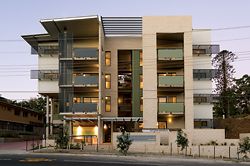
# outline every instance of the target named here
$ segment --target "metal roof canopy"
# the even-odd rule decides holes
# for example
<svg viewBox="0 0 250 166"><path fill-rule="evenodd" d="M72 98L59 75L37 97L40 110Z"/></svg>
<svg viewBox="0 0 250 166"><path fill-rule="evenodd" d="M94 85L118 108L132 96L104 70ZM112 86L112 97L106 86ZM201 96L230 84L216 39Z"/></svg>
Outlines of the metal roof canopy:
<svg viewBox="0 0 250 166"><path fill-rule="evenodd" d="M21 36L26 42L30 44L30 46L38 52L38 44L44 42L57 42L58 40L57 38L53 38L48 34L36 34L32 35L23 35Z"/></svg>
<svg viewBox="0 0 250 166"><path fill-rule="evenodd" d="M103 29L105 36L109 37L114 36L142 36L142 17L101 17L103 28Z"/></svg>
<svg viewBox="0 0 250 166"><path fill-rule="evenodd" d="M41 23L49 34L52 36L54 36L58 37L58 33L60 33L64 32L65 28L68 32L72 32L74 34L74 38L80 37L78 38L98 37L99 33L99 18L96 14L96 16L92 16L72 17L65 18L51 19L40 20Z"/></svg>

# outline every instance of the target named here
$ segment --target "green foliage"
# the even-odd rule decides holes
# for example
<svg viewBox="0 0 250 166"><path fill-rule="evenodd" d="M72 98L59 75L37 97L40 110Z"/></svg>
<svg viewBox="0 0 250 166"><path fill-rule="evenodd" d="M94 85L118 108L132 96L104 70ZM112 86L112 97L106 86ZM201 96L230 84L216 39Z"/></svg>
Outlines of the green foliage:
<svg viewBox="0 0 250 166"><path fill-rule="evenodd" d="M124 128L121 128L122 134L118 136L117 137L117 143L118 141L117 148L119 149L119 153L120 152L126 156L127 152L129 148L132 143L132 140L130 138L130 134L126 132Z"/></svg>
<svg viewBox="0 0 250 166"><path fill-rule="evenodd" d="M227 50L224 50L220 52L212 59L213 66L220 72L217 72L216 76L213 80L215 81L216 87L215 92L221 96L217 99L219 100L214 106L215 113L219 118L223 115L227 116L226 117L230 116L230 111L235 109L233 108L234 104L233 103L234 99L230 89L232 87L233 83L233 75L235 72L234 68L231 63L237 58L235 54Z"/></svg>
<svg viewBox="0 0 250 166"><path fill-rule="evenodd" d="M242 157L247 158L247 153L249 153L250 151L250 138L248 137L244 137L246 138L241 139L239 145L239 149L238 153L244 154L244 156Z"/></svg>
<svg viewBox="0 0 250 166"><path fill-rule="evenodd" d="M15 100L11 102L12 104L22 107L33 110L33 111L40 112L45 112L46 108L46 99L44 97L40 96L36 97L38 98L33 98L27 101L22 101L18 102Z"/></svg>
<svg viewBox="0 0 250 166"><path fill-rule="evenodd" d="M185 134L182 130L178 130L177 135L177 137L176 142L178 147L181 147L181 151L187 147L188 147L188 143L189 143L186 133Z"/></svg>
<svg viewBox="0 0 250 166"><path fill-rule="evenodd" d="M60 132L58 136L57 136L55 141L56 143L56 147L62 149L66 149L69 142L69 138L68 131L66 128L61 131L63 132Z"/></svg>
<svg viewBox="0 0 250 166"><path fill-rule="evenodd" d="M236 102L236 109L239 115L240 114L250 114L250 76L246 74L242 78L238 79L235 79L235 86L233 87L235 94L236 97L237 95Z"/></svg>
<svg viewBox="0 0 250 166"><path fill-rule="evenodd" d="M70 149L80 149L81 147L79 143L75 143L77 144L70 144Z"/></svg>

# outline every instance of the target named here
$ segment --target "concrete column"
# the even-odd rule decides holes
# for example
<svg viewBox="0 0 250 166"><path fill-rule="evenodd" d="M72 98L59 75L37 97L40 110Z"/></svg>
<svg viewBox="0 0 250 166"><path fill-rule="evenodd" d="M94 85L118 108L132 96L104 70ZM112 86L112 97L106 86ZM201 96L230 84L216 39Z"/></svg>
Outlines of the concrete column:
<svg viewBox="0 0 250 166"><path fill-rule="evenodd" d="M102 133L102 128L101 117L99 113L98 116L98 137L97 135L98 139L97 143L99 146L102 142L102 135L101 137Z"/></svg>
<svg viewBox="0 0 250 166"><path fill-rule="evenodd" d="M69 132L68 130L70 138L70 142L72 142L72 121L70 119L69 124Z"/></svg>
<svg viewBox="0 0 250 166"><path fill-rule="evenodd" d="M49 132L49 96L46 96L46 137L48 140Z"/></svg>
<svg viewBox="0 0 250 166"><path fill-rule="evenodd" d="M99 89L98 87L99 92L98 96L99 100L98 104L97 117L98 135L98 139L97 143L98 145L101 144L101 136L102 132L101 134L102 129L101 120L102 104L102 60L103 48L103 44L105 44L101 41L103 41L102 29L103 30L101 26L103 24L99 24L99 41L98 45L99 51L99 55L98 53L99 59L98 57L99 61Z"/></svg>

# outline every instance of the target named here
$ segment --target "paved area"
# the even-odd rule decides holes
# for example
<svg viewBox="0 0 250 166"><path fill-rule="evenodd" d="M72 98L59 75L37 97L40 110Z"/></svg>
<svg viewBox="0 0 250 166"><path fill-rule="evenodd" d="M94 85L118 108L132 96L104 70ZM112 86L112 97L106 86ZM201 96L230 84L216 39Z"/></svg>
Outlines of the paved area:
<svg viewBox="0 0 250 166"><path fill-rule="evenodd" d="M29 153L26 150L27 147L27 150L31 150L33 146L32 146L34 142L35 145L39 143L39 141L33 141L35 142L31 141L22 141L20 142L14 142L0 143L0 154L24 154Z"/></svg>

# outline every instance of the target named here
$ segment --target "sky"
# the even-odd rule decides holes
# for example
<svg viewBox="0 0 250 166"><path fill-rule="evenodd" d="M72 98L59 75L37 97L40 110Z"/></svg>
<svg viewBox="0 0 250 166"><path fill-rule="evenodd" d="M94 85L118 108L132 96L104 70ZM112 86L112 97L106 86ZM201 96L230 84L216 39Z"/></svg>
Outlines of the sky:
<svg viewBox="0 0 250 166"><path fill-rule="evenodd" d="M27 99L37 96L37 80L30 79L30 70L37 69L38 56L30 54L30 47L21 37L21 35L41 33L46 32L39 22L42 19L91 15L112 16L146 16L150 15L161 16L188 15L192 16L194 29L212 29L211 34L213 44L219 44L221 50L225 49L233 52L239 57L233 64L236 70L235 77L238 78L245 74L250 74L250 69L249 65L250 61L250 1L244 0L163 0L82 0L30 0L1 0L0 5L0 94L4 97L11 99Z"/></svg>

